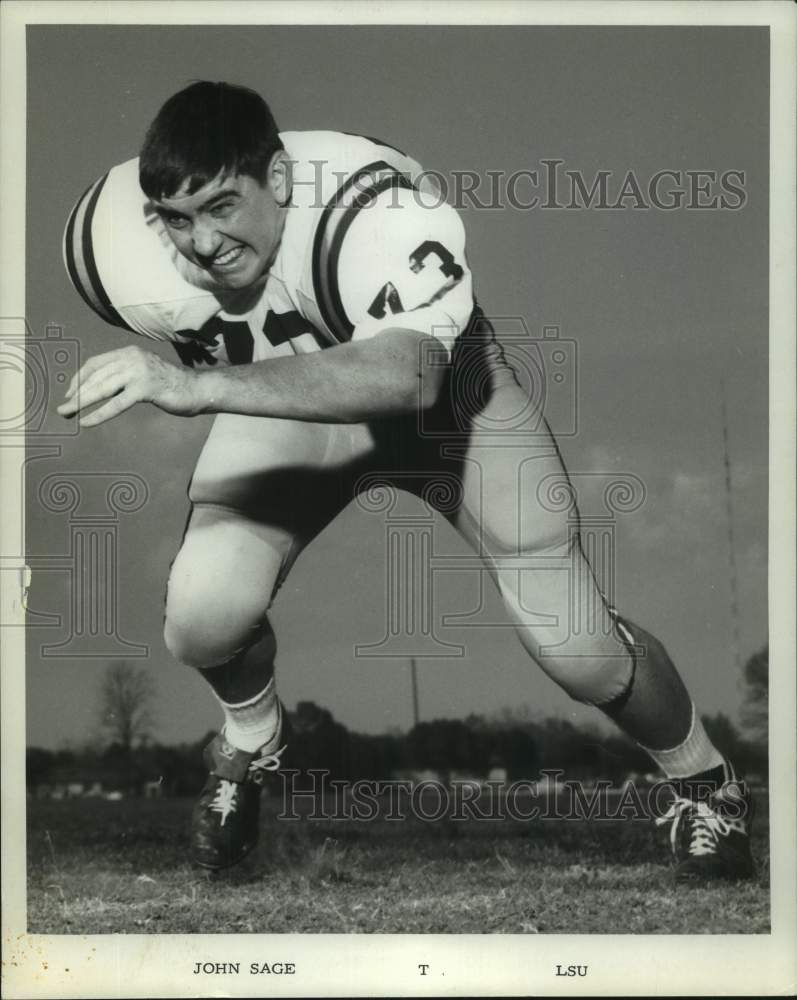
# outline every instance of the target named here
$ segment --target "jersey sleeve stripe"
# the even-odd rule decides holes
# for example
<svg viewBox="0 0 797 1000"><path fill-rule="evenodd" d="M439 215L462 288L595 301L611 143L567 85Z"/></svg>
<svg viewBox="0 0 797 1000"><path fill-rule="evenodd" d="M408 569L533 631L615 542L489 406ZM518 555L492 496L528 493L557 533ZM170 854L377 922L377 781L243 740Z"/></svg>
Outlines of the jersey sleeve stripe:
<svg viewBox="0 0 797 1000"><path fill-rule="evenodd" d="M96 185L92 183L75 205L69 217L65 231L63 243L63 253L65 266L72 285L91 309L96 310L96 305L86 290L78 272L77 261L79 254L79 249L76 245L75 233L77 228L77 219L85 205L87 197Z"/></svg>
<svg viewBox="0 0 797 1000"><path fill-rule="evenodd" d="M113 317L103 306L94 289L85 257L87 246L91 247L90 226L88 230L88 241L86 237L87 230L86 219L92 217L98 190L102 187L103 177L90 187L76 207L72 223L71 237L68 244L71 250L71 259L76 287L91 309L107 322L113 324ZM89 216L89 207L93 210Z"/></svg>
<svg viewBox="0 0 797 1000"><path fill-rule="evenodd" d="M327 264L327 282L330 303L340 326L345 332L347 341L351 337L354 327L345 311L339 291L337 280L338 265L342 243L359 210L370 203L380 194L392 188L411 186L399 173L380 181L365 194L358 196L355 202L344 214L335 230L330 246Z"/></svg>
<svg viewBox="0 0 797 1000"><path fill-rule="evenodd" d="M345 312L337 284L337 266L343 239L360 209L370 204L384 191L397 187L412 188L412 184L406 176L383 160L361 168L338 189L325 207L316 232L313 249L312 266L313 283L316 297L325 325L340 343L350 340L355 326Z"/></svg>
<svg viewBox="0 0 797 1000"><path fill-rule="evenodd" d="M343 134L358 138L363 138L377 146L392 150L394 152L402 156L406 157L407 155L404 151L395 146L380 139L369 135L365 135L360 133L344 132Z"/></svg>
<svg viewBox="0 0 797 1000"><path fill-rule="evenodd" d="M108 322L133 332L114 307L102 283L96 264L92 239L92 225L97 202L108 178L107 172L98 183L88 202L82 228L83 259L85 264L91 289L103 308L104 312L111 317Z"/></svg>
<svg viewBox="0 0 797 1000"><path fill-rule="evenodd" d="M100 180L90 187L78 203L69 220L65 237L65 255L67 269L73 284L86 302L102 319L111 324L133 332L113 305L103 285L95 259L92 234L92 228L97 204L109 174L105 174Z"/></svg>

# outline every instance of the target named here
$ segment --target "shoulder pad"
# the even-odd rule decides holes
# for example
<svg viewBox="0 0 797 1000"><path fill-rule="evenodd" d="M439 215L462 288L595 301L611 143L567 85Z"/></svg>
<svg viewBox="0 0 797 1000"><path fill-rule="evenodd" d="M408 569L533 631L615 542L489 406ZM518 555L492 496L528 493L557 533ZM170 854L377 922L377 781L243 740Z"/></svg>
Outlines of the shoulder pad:
<svg viewBox="0 0 797 1000"><path fill-rule="evenodd" d="M316 235L313 258L313 278L317 299L326 323L341 341L350 339L357 324L393 314L416 310L442 298L469 274L465 257L465 231L457 212L438 198L418 190L406 176L384 163L377 163L353 176L327 206Z"/></svg>
<svg viewBox="0 0 797 1000"><path fill-rule="evenodd" d="M221 308L220 302L209 289L200 287L198 274L192 282L177 270L177 252L164 232L162 223L138 184L138 159L132 159L113 168L87 189L70 213L63 238L63 257L70 281L89 307L104 320L113 325L151 338L172 340L179 329L196 329Z"/></svg>

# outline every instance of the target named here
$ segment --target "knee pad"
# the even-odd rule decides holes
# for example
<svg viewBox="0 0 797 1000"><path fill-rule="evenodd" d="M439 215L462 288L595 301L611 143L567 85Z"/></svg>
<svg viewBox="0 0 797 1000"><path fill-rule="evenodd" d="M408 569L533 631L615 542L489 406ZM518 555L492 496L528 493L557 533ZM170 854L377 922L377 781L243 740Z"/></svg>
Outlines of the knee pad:
<svg viewBox="0 0 797 1000"><path fill-rule="evenodd" d="M524 607L506 580L499 577L499 586L505 606L517 629L522 643L544 672L575 701L594 706L602 706L626 696L632 684L635 670L635 645L630 629L602 602L596 606L600 619L591 623L592 627L575 632L566 627L562 629L546 623L544 617L561 622L567 606L567 593L559 595L559 600L542 601L535 613Z"/></svg>
<svg viewBox="0 0 797 1000"><path fill-rule="evenodd" d="M178 662L196 669L205 670L224 665L244 656L257 643L260 656L265 659L273 659L276 649L276 641L267 620L244 627L237 627L231 622L220 623L206 620L201 613L201 609L197 609L199 613L186 617L167 616L164 623L164 639L167 649Z"/></svg>
<svg viewBox="0 0 797 1000"><path fill-rule="evenodd" d="M537 662L548 676L553 680L576 702L599 707L622 700L630 691L635 671L634 657L626 650L613 653L600 652L558 656L553 652L541 654Z"/></svg>
<svg viewBox="0 0 797 1000"><path fill-rule="evenodd" d="M583 677L577 676L561 685L574 700L597 707L604 707L610 704L616 705L627 699L632 688L636 670L637 656L640 649L636 642L627 622L619 617L614 608L607 607L607 612L614 625L614 632L624 648L616 654L601 658L586 672L587 676Z"/></svg>

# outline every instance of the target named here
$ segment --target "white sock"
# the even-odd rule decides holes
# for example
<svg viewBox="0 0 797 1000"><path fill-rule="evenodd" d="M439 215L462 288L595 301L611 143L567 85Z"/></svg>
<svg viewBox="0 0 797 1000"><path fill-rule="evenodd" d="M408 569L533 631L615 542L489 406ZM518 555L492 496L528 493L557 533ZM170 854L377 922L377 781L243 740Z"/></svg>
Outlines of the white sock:
<svg viewBox="0 0 797 1000"><path fill-rule="evenodd" d="M724 759L711 742L693 704L690 730L685 740L677 746L668 750L654 750L640 745L662 770L668 778L685 778L723 765Z"/></svg>
<svg viewBox="0 0 797 1000"><path fill-rule="evenodd" d="M234 747L249 753L255 752L271 742L277 743L281 734L281 712L276 692L275 681L272 677L266 687L258 694L244 703L230 704L219 700L225 715L224 736Z"/></svg>

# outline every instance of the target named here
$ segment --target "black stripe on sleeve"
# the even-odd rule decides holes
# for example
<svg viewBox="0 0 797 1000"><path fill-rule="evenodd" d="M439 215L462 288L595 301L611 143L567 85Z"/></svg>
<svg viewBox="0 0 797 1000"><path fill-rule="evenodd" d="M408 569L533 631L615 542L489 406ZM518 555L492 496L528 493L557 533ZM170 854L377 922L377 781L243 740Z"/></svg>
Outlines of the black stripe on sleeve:
<svg viewBox="0 0 797 1000"><path fill-rule="evenodd" d="M75 263L75 256L74 233L76 220L81 206L94 185L90 185L75 205L69 217L64 238L64 253L67 272L72 284L88 306L95 312L95 307L81 281Z"/></svg>
<svg viewBox="0 0 797 1000"><path fill-rule="evenodd" d="M344 132L343 134L359 138L363 138L376 145L392 150L402 156L407 157L405 152L391 144L375 137L358 133Z"/></svg>
<svg viewBox="0 0 797 1000"><path fill-rule="evenodd" d="M369 204L385 190L398 187L412 189L413 185L405 175L384 161L379 161L364 167L351 176L335 193L324 209L315 235L312 258L312 279L318 305L325 324L339 342L350 340L354 327L344 309L337 282L337 266L343 239L360 209ZM356 185L371 175L373 182L362 187L353 197L352 203L346 206L344 197ZM339 208L337 217L333 214Z"/></svg>
<svg viewBox="0 0 797 1000"><path fill-rule="evenodd" d="M339 258L343 242L360 209L370 204L381 194L393 188L411 188L411 184L399 173L381 180L366 192L358 196L353 204L345 213L333 235L326 265L328 273L328 288L331 307L346 333L346 340L350 339L354 329L354 325L347 315L341 298L337 274Z"/></svg>
<svg viewBox="0 0 797 1000"><path fill-rule="evenodd" d="M117 311L113 305L103 285L97 268L93 250L92 234L92 224L97 202L109 175L107 173L98 184L87 207L83 223L82 240L83 257L90 283L95 296L107 313L109 322L124 329L134 332Z"/></svg>

